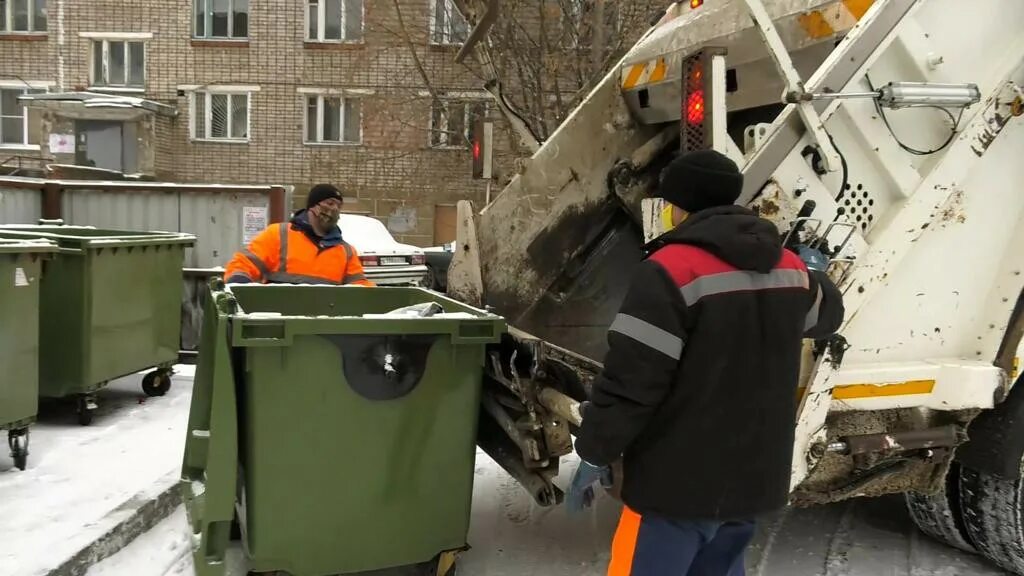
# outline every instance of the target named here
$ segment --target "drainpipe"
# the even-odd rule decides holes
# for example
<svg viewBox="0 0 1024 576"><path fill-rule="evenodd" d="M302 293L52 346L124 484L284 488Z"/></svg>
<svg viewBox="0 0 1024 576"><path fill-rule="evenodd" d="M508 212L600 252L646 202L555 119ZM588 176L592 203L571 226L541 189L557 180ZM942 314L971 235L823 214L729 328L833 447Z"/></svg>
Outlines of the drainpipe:
<svg viewBox="0 0 1024 576"><path fill-rule="evenodd" d="M58 91L63 93L66 89L65 82L65 60L64 56L65 44L64 11L64 0L57 0L57 57L58 79Z"/></svg>

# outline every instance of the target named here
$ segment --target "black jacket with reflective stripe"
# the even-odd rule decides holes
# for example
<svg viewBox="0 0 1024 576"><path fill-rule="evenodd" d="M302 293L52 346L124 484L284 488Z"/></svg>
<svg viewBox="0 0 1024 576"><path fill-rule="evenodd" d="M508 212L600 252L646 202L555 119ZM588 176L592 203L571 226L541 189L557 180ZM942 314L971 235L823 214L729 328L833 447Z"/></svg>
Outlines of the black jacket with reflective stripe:
<svg viewBox="0 0 1024 576"><path fill-rule="evenodd" d="M776 227L743 208L733 206L701 211L653 244L653 253L637 269L619 313L609 331L604 370L595 383L575 446L582 459L600 466L624 459L623 499L634 511L679 519L747 519L783 507L787 502L794 435L802 338L823 338L838 329L844 315L841 295L826 275L808 270L798 256L782 247Z"/></svg>

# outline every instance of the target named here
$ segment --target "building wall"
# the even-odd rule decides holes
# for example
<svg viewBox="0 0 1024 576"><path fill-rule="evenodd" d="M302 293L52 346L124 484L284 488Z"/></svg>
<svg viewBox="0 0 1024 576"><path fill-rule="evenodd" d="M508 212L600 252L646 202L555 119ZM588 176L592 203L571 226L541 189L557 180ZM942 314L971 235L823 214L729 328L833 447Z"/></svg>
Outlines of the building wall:
<svg viewBox="0 0 1024 576"><path fill-rule="evenodd" d="M400 240L424 246L434 242L434 207L467 199L482 205L487 183L472 179L469 149L433 149L428 145L431 102L429 88L442 94L487 98L479 74L453 61L457 47L430 45L431 0L400 0L402 19L389 0L364 0L364 40L357 44L328 45L305 42L305 0L250 0L248 41L208 41L192 39L192 0L48 0L48 31L39 35L0 35L0 83L21 80L52 82L54 90L82 90L90 88L91 35L106 33L146 34L145 87L144 97L177 107L180 116L172 120L161 118L139 123L143 147L139 159L158 179L191 182L262 183L293 185L295 206L303 206L308 187L324 180L339 185L351 200L346 209L370 214L383 220ZM193 141L190 137L190 90L196 87L229 85L259 87L251 94L249 141L244 143ZM359 91L362 101L362 142L354 145L304 145L305 90ZM504 125L496 124L498 166L494 192L512 175L516 154Z"/></svg>

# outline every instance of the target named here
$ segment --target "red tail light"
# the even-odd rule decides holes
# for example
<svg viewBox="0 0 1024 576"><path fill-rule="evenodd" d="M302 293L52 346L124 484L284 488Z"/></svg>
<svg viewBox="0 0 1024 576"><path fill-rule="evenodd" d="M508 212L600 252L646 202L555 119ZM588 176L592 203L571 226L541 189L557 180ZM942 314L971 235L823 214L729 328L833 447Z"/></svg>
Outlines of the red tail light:
<svg viewBox="0 0 1024 576"><path fill-rule="evenodd" d="M414 254L411 259L411 263L414 265L423 265L426 263L426 259L425 255L419 254Z"/></svg>
<svg viewBox="0 0 1024 576"><path fill-rule="evenodd" d="M686 119L690 124L697 125L701 124L704 120L705 115L704 90L697 90L689 95L687 99Z"/></svg>
<svg viewBox="0 0 1024 576"><path fill-rule="evenodd" d="M379 266L379 260L377 256L360 256L360 259L364 267L373 266Z"/></svg>

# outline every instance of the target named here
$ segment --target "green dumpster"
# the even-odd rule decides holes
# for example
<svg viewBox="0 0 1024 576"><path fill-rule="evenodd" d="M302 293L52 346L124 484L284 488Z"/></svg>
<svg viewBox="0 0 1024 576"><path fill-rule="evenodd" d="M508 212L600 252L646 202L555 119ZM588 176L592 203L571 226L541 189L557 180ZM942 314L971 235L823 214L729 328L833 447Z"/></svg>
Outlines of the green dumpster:
<svg viewBox="0 0 1024 576"><path fill-rule="evenodd" d="M465 548L470 512L475 452L475 439L485 345L498 341L506 326L503 319L423 289L269 285L233 285L227 289L216 279L206 305L183 464L182 487L194 536L194 559L198 576L222 575L234 525L238 527L249 572L282 571L293 576L321 576L431 566L430 574L447 574L455 552ZM379 316L395 309L436 302L444 312L430 317Z"/></svg>
<svg viewBox="0 0 1024 576"><path fill-rule="evenodd" d="M188 234L110 230L73 226L2 226L0 238L43 238L57 242L61 253L49 264L41 289L40 332L40 396L52 398L77 397L80 423L89 424L96 406L94 394L109 381L151 367L158 367L143 379L143 388L148 395L163 395L169 390L171 369L178 356L184 248L194 244L195 237Z"/></svg>
<svg viewBox="0 0 1024 576"><path fill-rule="evenodd" d="M35 419L38 405L39 289L43 260L57 251L55 243L43 240L0 240L0 368L0 430L8 430L8 443L14 464L23 471L27 464L30 425Z"/></svg>

